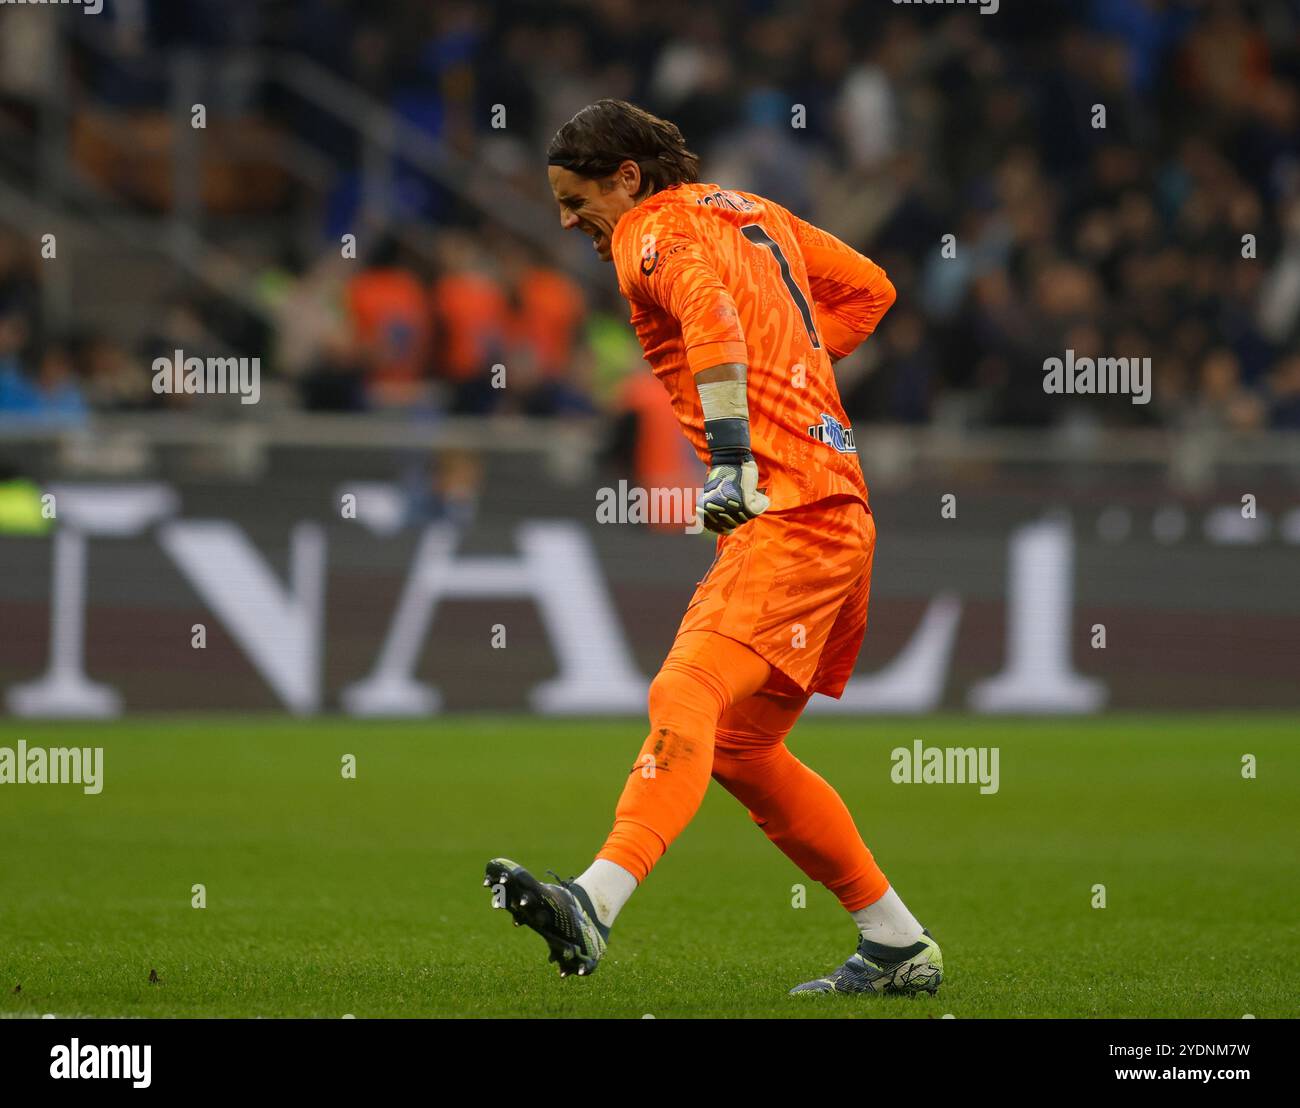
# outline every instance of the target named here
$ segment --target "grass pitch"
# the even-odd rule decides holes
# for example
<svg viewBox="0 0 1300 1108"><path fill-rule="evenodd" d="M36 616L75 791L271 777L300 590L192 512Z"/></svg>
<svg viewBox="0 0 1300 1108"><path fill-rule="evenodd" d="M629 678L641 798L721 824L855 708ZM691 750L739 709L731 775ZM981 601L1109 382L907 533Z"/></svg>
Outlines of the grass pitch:
<svg viewBox="0 0 1300 1108"><path fill-rule="evenodd" d="M644 721L556 721L478 717L410 723L229 717L92 724L0 724L0 745L104 747L104 792L88 797L75 785L0 785L0 1014L79 1016L510 1016L1223 1017L1300 1015L1296 891L1300 886L1300 718L1126 716L1097 720L807 719L794 730L792 749L840 789L887 875L944 948L947 976L937 998L787 997L785 990L842 962L857 940L851 923L824 889L809 886L806 907L792 907L801 876L715 784L701 812L619 918L609 955L593 978L559 980L541 939L491 909L480 878L487 858L503 853L538 871L581 872L604 837L621 784L643 737ZM1000 791L982 796L975 785L893 784L889 751L917 739L929 746L998 746ZM1258 778L1242 779L1244 754L1258 758ZM355 781L339 772L345 754L357 757ZM206 887L206 908L191 907L194 884ZM1106 907L1093 908L1094 886L1105 885Z"/></svg>

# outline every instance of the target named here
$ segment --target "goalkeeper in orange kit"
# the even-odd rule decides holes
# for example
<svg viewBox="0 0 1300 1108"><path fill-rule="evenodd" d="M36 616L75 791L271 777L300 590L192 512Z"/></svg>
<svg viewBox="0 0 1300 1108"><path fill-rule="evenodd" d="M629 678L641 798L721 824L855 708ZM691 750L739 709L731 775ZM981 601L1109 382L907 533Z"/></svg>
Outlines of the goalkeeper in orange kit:
<svg viewBox="0 0 1300 1108"><path fill-rule="evenodd" d="M741 802L764 833L809 877L825 885L851 914L861 934L856 953L830 974L795 987L794 993L936 991L942 978L942 952L889 885L835 789L791 753L785 740L813 692L841 696L864 637L876 529L853 439L831 366L869 336L896 296L883 270L838 240L762 197L698 182L698 161L674 125L620 100L602 100L583 109L557 132L548 149L549 177L564 228L587 232L600 258L612 260L645 356L707 471L696 509L704 525L718 534L716 559L697 589L649 695L650 731L619 799L611 832L588 870L571 881L544 883L508 858L489 862L484 883L495 888L494 902L546 939L563 975L594 973L623 905L695 814L712 777Z"/></svg>

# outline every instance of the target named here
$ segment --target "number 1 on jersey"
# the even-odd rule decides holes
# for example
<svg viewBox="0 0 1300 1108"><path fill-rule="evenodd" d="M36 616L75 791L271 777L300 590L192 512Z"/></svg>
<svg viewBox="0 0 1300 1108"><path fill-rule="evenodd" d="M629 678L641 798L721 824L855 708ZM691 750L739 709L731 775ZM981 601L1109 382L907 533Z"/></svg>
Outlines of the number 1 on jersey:
<svg viewBox="0 0 1300 1108"><path fill-rule="evenodd" d="M802 290L794 279L788 262L781 248L768 234L760 224L751 224L741 228L741 232L752 244L769 249L779 266L783 281L802 317L812 345L816 350L821 348L820 341L815 329L812 310Z"/></svg>

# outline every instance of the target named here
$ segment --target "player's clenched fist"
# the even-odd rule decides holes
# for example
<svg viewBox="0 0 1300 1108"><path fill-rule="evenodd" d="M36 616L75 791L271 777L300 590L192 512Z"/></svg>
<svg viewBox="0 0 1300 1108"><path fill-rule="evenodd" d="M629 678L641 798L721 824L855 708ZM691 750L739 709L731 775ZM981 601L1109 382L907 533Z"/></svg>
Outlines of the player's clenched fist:
<svg viewBox="0 0 1300 1108"><path fill-rule="evenodd" d="M757 488L759 477L757 465L750 451L726 452L714 452L704 486L697 500L697 516L705 528L716 533L726 533L762 514L769 506L769 498Z"/></svg>

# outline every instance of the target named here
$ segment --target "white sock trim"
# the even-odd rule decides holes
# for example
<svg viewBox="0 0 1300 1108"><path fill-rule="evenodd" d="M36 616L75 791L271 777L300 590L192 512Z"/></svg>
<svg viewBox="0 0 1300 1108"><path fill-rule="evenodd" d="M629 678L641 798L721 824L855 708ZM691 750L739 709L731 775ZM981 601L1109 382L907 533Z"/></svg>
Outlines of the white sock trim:
<svg viewBox="0 0 1300 1108"><path fill-rule="evenodd" d="M633 874L617 864L605 859L597 858L576 881L591 899L600 923L609 928L621 910L637 887L637 880Z"/></svg>
<svg viewBox="0 0 1300 1108"><path fill-rule="evenodd" d="M921 939L923 928L891 886L882 897L870 905L851 914L862 936L870 941L889 946L905 947L913 944Z"/></svg>

